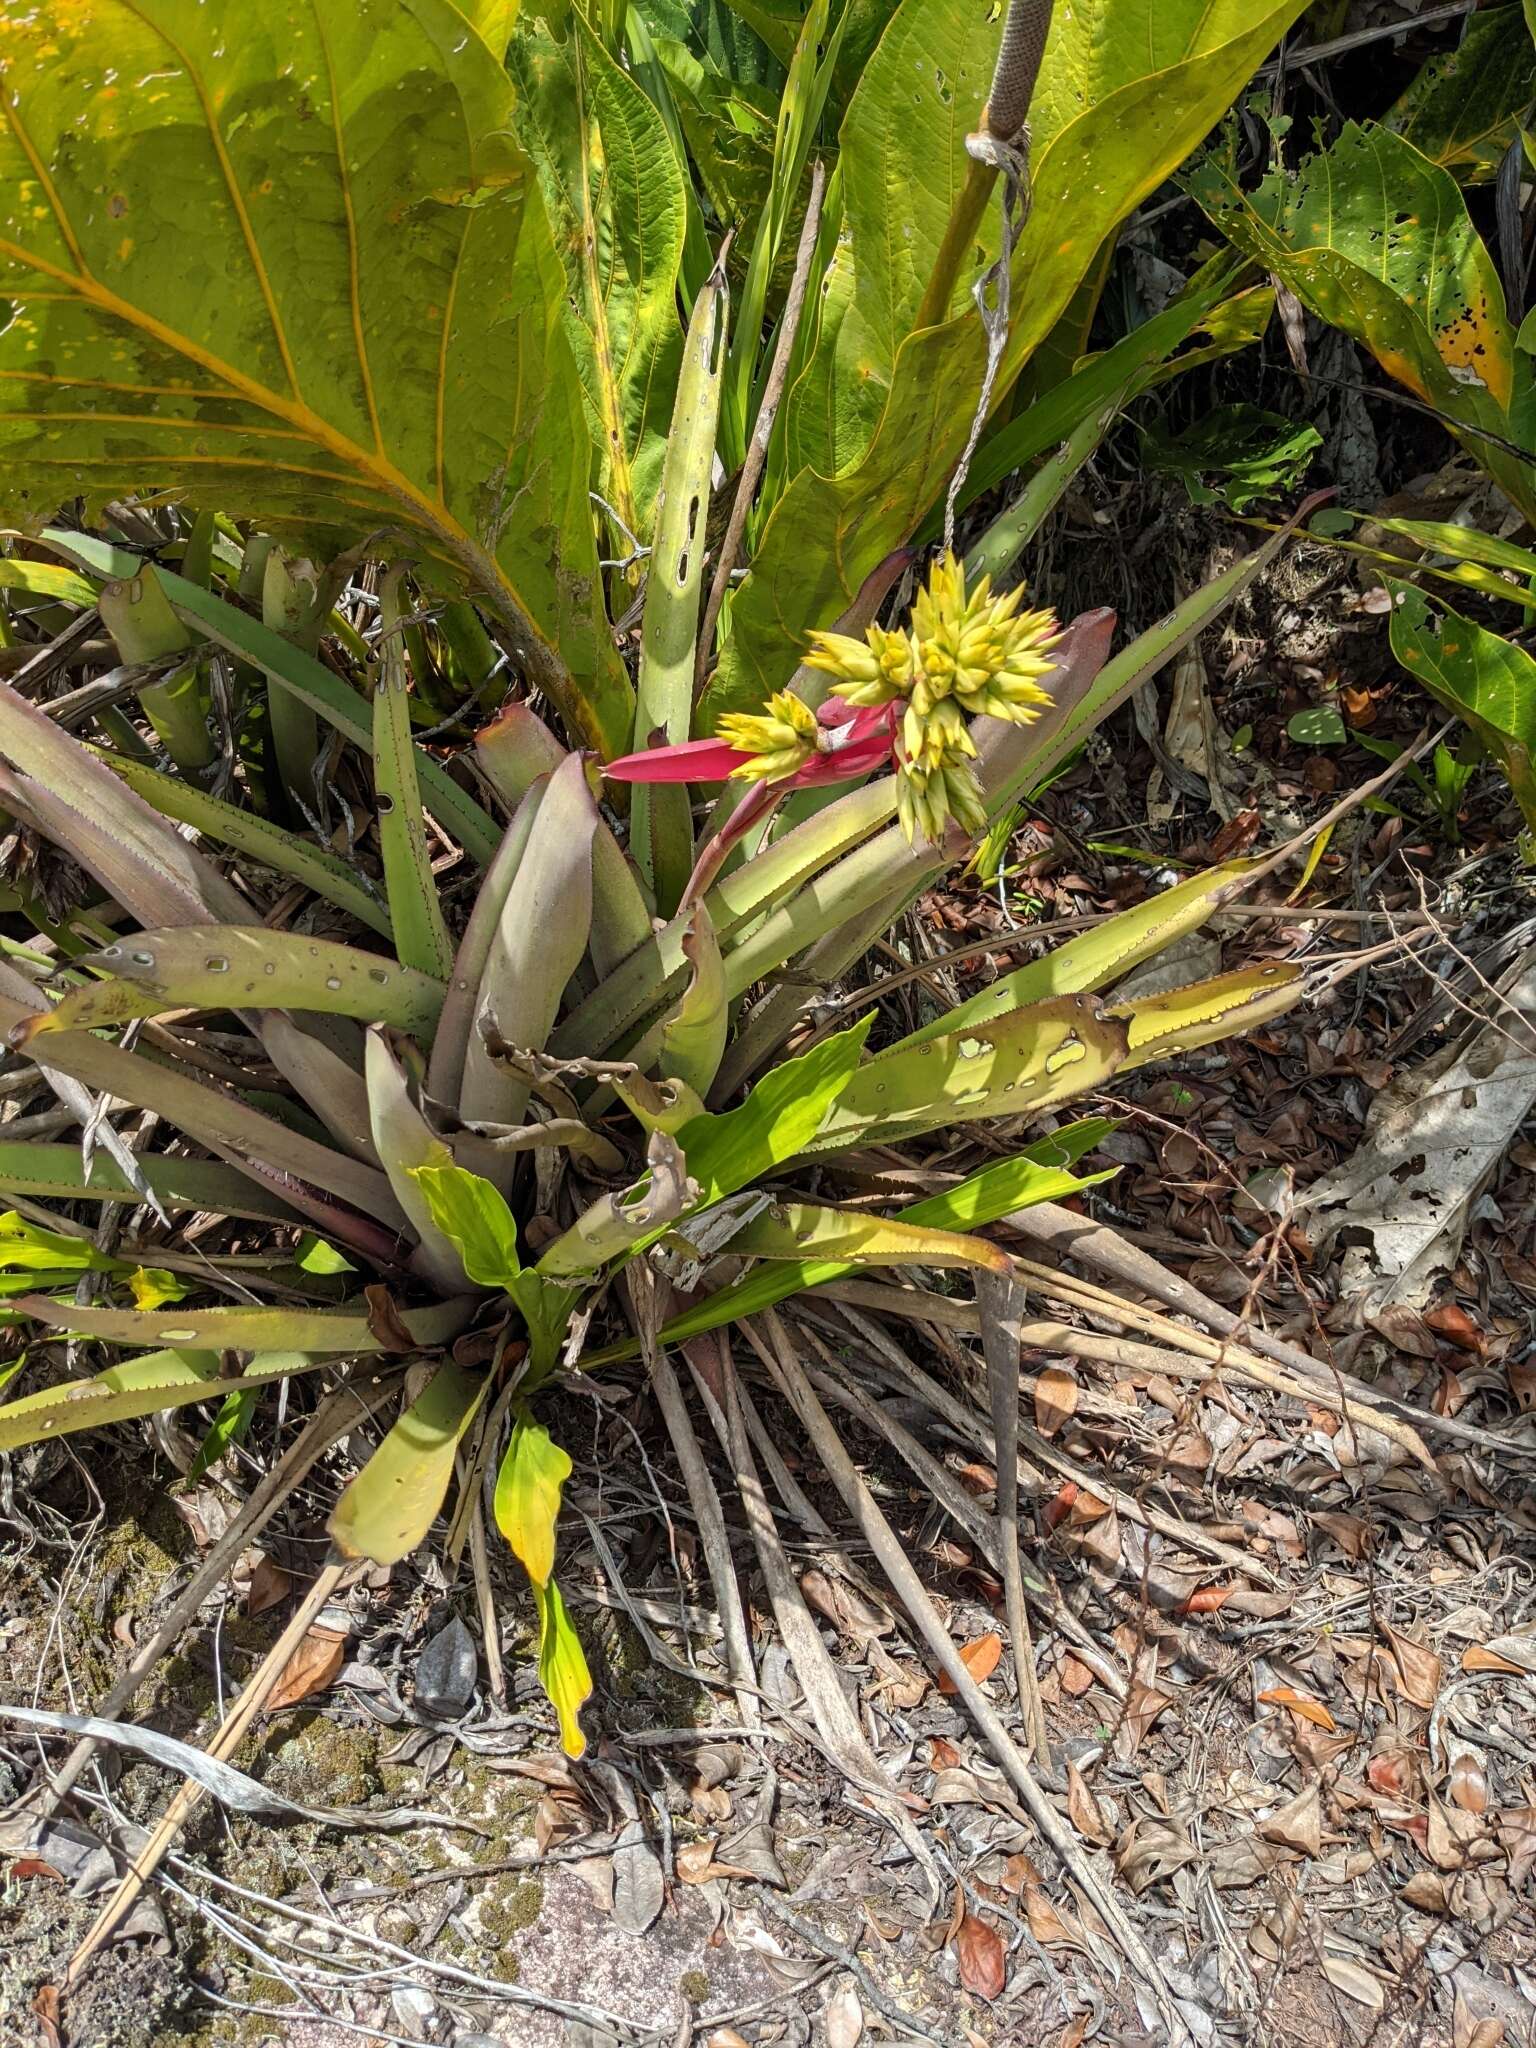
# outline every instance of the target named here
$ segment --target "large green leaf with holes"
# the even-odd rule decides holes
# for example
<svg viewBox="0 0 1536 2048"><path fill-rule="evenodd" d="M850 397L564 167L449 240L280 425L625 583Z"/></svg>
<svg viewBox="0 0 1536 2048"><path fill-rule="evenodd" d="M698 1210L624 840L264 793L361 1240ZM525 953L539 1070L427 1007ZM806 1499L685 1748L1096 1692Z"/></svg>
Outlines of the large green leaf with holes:
<svg viewBox="0 0 1536 2048"><path fill-rule="evenodd" d="M563 278L534 174L511 136L511 87L500 65L449 0L303 0L257 8L236 0L3 0L6 120L0 127L0 293L16 308L0 335L0 505L35 524L71 498L153 489L250 517L314 549L392 529L449 579L472 585L509 625L526 669L592 743L618 745L628 733L627 687L601 623L581 390L562 324Z"/></svg>
<svg viewBox="0 0 1536 2048"><path fill-rule="evenodd" d="M1389 375L1446 415L1517 502L1536 510L1529 467L1501 443L1511 432L1509 410L1520 383L1516 345L1496 267L1452 175L1385 127L1348 125L1329 150L1307 160L1294 178L1277 172L1245 196L1226 158L1213 154L1191 172L1188 187L1210 217L1237 247L1286 284L1307 307L1367 348Z"/></svg>
<svg viewBox="0 0 1536 2048"><path fill-rule="evenodd" d="M1109 231L1179 166L1301 10L1302 0L1102 0L1057 10L1039 93L1031 213L1015 260L1010 335L993 398L1000 404L1033 350L1051 330ZM824 321L816 353L796 385L796 404L826 410L843 402L817 385L857 375L861 395L849 404L872 424L862 436L839 417L837 468L803 466L776 503L754 556L751 575L733 597L730 639L703 709L700 729L709 730L722 712L759 703L793 673L809 627L831 625L875 565L916 531L964 446L981 385L984 350L979 318L969 307L941 326L899 336L893 357L843 352L843 321ZM985 9L951 0L906 0L949 31L928 40L923 68L904 89L893 80L885 113L898 143L919 111L911 94L938 96L968 38L986 36ZM898 153L883 173L886 203L870 231L889 240L903 238L913 164ZM903 263L903 298L914 318L932 256L917 248ZM864 90L861 84L843 128L851 143ZM845 149L841 170L846 184L860 176Z"/></svg>

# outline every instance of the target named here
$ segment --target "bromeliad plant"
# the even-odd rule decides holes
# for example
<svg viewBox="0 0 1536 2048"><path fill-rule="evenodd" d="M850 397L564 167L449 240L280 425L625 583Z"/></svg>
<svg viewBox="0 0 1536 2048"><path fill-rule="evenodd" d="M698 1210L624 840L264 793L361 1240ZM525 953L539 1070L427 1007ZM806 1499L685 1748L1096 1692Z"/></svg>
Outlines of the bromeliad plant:
<svg viewBox="0 0 1536 2048"><path fill-rule="evenodd" d="M917 59L997 35L939 0L904 0L854 85L838 67L853 16L815 3L786 49L772 198L749 253L732 336L725 271L695 261L704 212L689 176L710 138L640 8L519 28L501 65L506 10L421 0L381 13L318 0L279 51L234 0L7 8L0 290L16 307L0 343L6 486L44 519L71 493L99 506L116 539L58 526L42 536L69 571L18 560L21 590L80 624L97 607L123 655L87 745L23 691L0 686L0 812L73 858L107 899L68 919L20 862L13 905L43 937L0 962L0 1029L99 1142L0 1144L0 1193L45 1231L78 1202L251 1220L282 1244L318 1232L358 1289L341 1302L286 1250L264 1274L201 1243L170 1309L21 1296L13 1310L129 1356L0 1406L0 1449L160 1410L215 1406L223 1443L272 1383L315 1372L405 1376L406 1405L334 1512L337 1546L388 1563L423 1542L458 1479L447 1545L458 1559L488 1498L536 1594L542 1678L574 1755L589 1678L556 1582L556 1520L570 1463L535 1416L538 1395L584 1357L593 1320L627 1306L647 1344L672 1342L864 1264L1003 1271L987 1222L1070 1190L1102 1123L1073 1122L891 1217L838 1205L865 1153L987 1118L1018 1128L1137 1065L1271 1016L1297 998L1298 972L1274 965L1133 1003L1099 993L1221 905L1243 868L1196 877L1017 971L907 1038L871 1051L872 1017L805 1042L804 1005L1227 604L1284 541L1277 536L1112 658L1109 612L1058 625L999 583L1072 469L1049 463L963 562L941 558L901 627L876 624L961 446L983 353L962 260L985 238L986 182L943 140L956 194L916 190L902 246L924 274L887 277L874 330L865 274L895 199L877 172ZM994 386L1000 399L1120 217L1207 128L1298 6L1120 0L1058 21L1035 112L1035 207L1018 263L1031 281ZM789 209L819 126L841 115L829 213L803 246L825 270L815 330L785 336L792 395L776 425L763 387ZM759 434L750 575L726 599L696 705L708 493L717 453L746 463ZM1153 348L1139 336L1136 360L1081 373L1010 421L1081 460ZM506 657L517 687L456 760L426 741L490 691ZM649 554L633 687L604 610L631 602L639 553ZM1164 333L1170 350L1217 308L1227 280L1205 275ZM174 260L154 228L168 160L184 199ZM156 1137L133 1146L100 1102L148 1111ZM950 83L920 117L951 138ZM1109 135L1101 180L1081 176L1082 153ZM685 1293L653 1327L654 1281ZM668 433L656 427L657 390L676 378ZM617 537L631 552L604 576L597 547ZM156 86L118 101L104 70ZM350 819L345 858L319 819Z"/></svg>

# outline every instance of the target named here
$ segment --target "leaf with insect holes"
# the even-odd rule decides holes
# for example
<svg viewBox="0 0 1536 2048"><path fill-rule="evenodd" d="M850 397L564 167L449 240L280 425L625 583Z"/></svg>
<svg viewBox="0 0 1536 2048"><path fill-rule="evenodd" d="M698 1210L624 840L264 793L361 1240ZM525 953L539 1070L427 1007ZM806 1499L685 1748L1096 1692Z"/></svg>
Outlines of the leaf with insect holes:
<svg viewBox="0 0 1536 2048"><path fill-rule="evenodd" d="M954 1030L920 1044L880 1054L856 1072L809 1152L818 1153L853 1144L877 1143L983 1117L1033 1112L1103 1084L1123 1062L1127 1044L1125 1026L1104 1014L1092 996L1063 996L1041 1002L986 1023Z"/></svg>
<svg viewBox="0 0 1536 2048"><path fill-rule="evenodd" d="M330 1536L344 1554L388 1566L411 1554L424 1542L442 1506L452 1478L456 1453L483 1399L487 1381L471 1377L450 1363L438 1366L429 1384L393 1425L358 1474L348 1483L327 1524Z"/></svg>
<svg viewBox="0 0 1536 2048"><path fill-rule="evenodd" d="M446 995L443 983L389 958L338 943L252 926L210 924L139 932L83 957L79 965L100 969L109 978L78 988L10 1036L24 1046L45 1033L86 1030L181 1009L289 1009L352 1017L429 1037Z"/></svg>
<svg viewBox="0 0 1536 2048"><path fill-rule="evenodd" d="M1125 975L1203 924L1216 911L1220 892L1247 874L1257 864L1249 858L1217 864L1168 888L1004 976L983 991L900 1040L894 1050L913 1046L967 1027L978 1025L1050 997L1096 991Z"/></svg>
<svg viewBox="0 0 1536 2048"><path fill-rule="evenodd" d="M1066 1169L1107 1135L1114 1125L1102 1119L1085 1119L1023 1149L1012 1158L998 1161L951 1189L898 1212L895 1222L968 1231L1038 1202L1064 1199L1114 1173L1077 1177ZM664 1325L661 1338L674 1343L752 1314L808 1287L845 1276L854 1269L847 1261L807 1260L763 1267L724 1287Z"/></svg>
<svg viewBox="0 0 1536 2048"><path fill-rule="evenodd" d="M1452 173L1462 185L1492 182L1536 95L1536 47L1515 6L1495 6L1470 14L1454 47L1431 56L1384 117L1384 125L1411 143L1423 155Z"/></svg>
<svg viewBox="0 0 1536 2048"><path fill-rule="evenodd" d="M347 1308L331 1309L248 1307L193 1308L151 1312L74 1305L34 1295L22 1298L17 1308L50 1326L126 1346L191 1345L213 1349L279 1349L321 1354L382 1351L394 1347L376 1332L371 1315ZM469 1322L476 1304L468 1297L424 1308L395 1312L406 1343L426 1349L452 1341Z"/></svg>
<svg viewBox="0 0 1536 2048"><path fill-rule="evenodd" d="M214 1401L270 1386L291 1375L320 1369L325 1361L299 1353L256 1354L249 1360L245 1374L232 1379L219 1376L217 1353L160 1349L128 1360L91 1379L69 1381L0 1405L0 1453L51 1438L206 1401Z"/></svg>
<svg viewBox="0 0 1536 2048"><path fill-rule="evenodd" d="M1390 632L1393 655L1445 708L1464 719L1502 766L1529 827L1536 830L1536 660L1522 648L1434 602L1413 586L1389 581L1394 603Z"/></svg>
<svg viewBox="0 0 1536 2048"><path fill-rule="evenodd" d="M322 555L387 527L401 533L438 576L475 588L515 635L522 668L592 743L616 751L628 725L628 688L598 613L596 550L586 490L591 445L562 318L563 279L533 172L512 138L512 89L501 65L447 0L416 0L377 17L341 0L322 0L284 20L281 35L237 0L87 0L63 14L15 14L7 38L8 123L0 143L3 285L30 308L0 345L5 373L5 494L12 517L34 526L70 498L156 487L241 517ZM162 229L167 161L176 163L174 240ZM105 69L156 88L115 97L100 85Z"/></svg>
<svg viewBox="0 0 1536 2048"><path fill-rule="evenodd" d="M1328 149L1306 160L1295 176L1276 171L1249 194L1242 194L1222 153L1212 151L1189 172L1187 187L1221 232L1318 316L1370 350L1387 373L1459 426L1509 438L1517 375L1516 348L1498 272L1452 175L1388 128L1349 122ZM1481 435L1471 442L1476 455L1521 505L1536 503L1522 462Z"/></svg>

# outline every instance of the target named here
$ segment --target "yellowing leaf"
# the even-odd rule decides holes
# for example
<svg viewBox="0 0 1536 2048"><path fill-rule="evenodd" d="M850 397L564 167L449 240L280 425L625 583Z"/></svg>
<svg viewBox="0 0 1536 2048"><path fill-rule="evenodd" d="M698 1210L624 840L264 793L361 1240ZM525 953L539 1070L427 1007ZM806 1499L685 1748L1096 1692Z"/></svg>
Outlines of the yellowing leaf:
<svg viewBox="0 0 1536 2048"><path fill-rule="evenodd" d="M538 1590L544 1588L551 1579L555 1559L556 1533L563 1487L573 1468L569 1457L540 1425L522 1418L516 1423L499 1471L493 1500L496 1523Z"/></svg>
<svg viewBox="0 0 1536 2048"><path fill-rule="evenodd" d="M440 1365L427 1388L396 1422L362 1470L346 1487L327 1525L332 1538L345 1554L389 1565L414 1551L425 1539L443 1503L452 1476L456 1451L484 1395L485 1381L472 1379L452 1364Z"/></svg>
<svg viewBox="0 0 1536 2048"><path fill-rule="evenodd" d="M127 1278L136 1309L148 1311L182 1300L188 1291L184 1282L167 1269L140 1267L134 1269Z"/></svg>
<svg viewBox="0 0 1536 2048"><path fill-rule="evenodd" d="M569 1758L578 1759L586 1752L586 1740L579 1721L580 1709L593 1692L592 1682L582 1645L568 1617L558 1586L551 1580L537 1589L540 1623L539 1680L559 1719L562 1747Z"/></svg>
<svg viewBox="0 0 1536 2048"><path fill-rule="evenodd" d="M860 1264L926 1265L942 1269L981 1267L1002 1274L1010 1269L1007 1254L984 1239L929 1227L920 1227L859 1213L803 1204L783 1204L748 1223L730 1239L731 1254L774 1259L828 1259Z"/></svg>
<svg viewBox="0 0 1536 2048"><path fill-rule="evenodd" d="M1105 1015L1125 1021L1129 1030L1129 1054L1122 1067L1126 1070L1252 1029L1293 1007L1301 994L1306 970L1296 963L1272 962L1203 980L1178 989L1109 1005Z"/></svg>

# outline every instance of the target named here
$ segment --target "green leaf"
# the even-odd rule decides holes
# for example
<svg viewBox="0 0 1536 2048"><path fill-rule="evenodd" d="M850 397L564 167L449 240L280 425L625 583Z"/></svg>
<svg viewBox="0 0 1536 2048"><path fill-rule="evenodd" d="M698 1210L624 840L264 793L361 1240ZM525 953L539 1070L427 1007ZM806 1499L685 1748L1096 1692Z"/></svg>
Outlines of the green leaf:
<svg viewBox="0 0 1536 2048"><path fill-rule="evenodd" d="M434 1132L413 1095L404 1065L384 1032L376 1028L368 1032L365 1047L365 1072L371 1135L394 1192L418 1239L418 1249L412 1260L412 1268L447 1293L459 1292L465 1284L465 1269L456 1247L436 1226L427 1196L413 1171L424 1167L452 1169L454 1157L449 1146Z"/></svg>
<svg viewBox="0 0 1536 2048"><path fill-rule="evenodd" d="M577 1761L586 1753L586 1739L579 1722L580 1710L593 1691L592 1681L580 1641L571 1623L558 1587L552 1579L536 1593L540 1623L539 1682L556 1711L564 1754Z"/></svg>
<svg viewBox="0 0 1536 2048"><path fill-rule="evenodd" d="M150 1311L184 1299L190 1290L186 1282L166 1269L143 1266L132 1269L128 1276L128 1284L136 1310Z"/></svg>
<svg viewBox="0 0 1536 2048"><path fill-rule="evenodd" d="M718 944L704 902L695 905L682 945L692 971L690 981L679 1002L663 1024L657 1070L663 1078L681 1082L702 1096L707 1093L716 1075L725 1046L729 1017L724 969Z"/></svg>
<svg viewBox="0 0 1536 2048"><path fill-rule="evenodd" d="M69 1381L0 1405L0 1452L13 1450L31 1443L231 1395L257 1391L293 1374L319 1369L326 1361L290 1354L252 1357L245 1375L233 1378L219 1376L217 1353L162 1350L128 1360L91 1379Z"/></svg>
<svg viewBox="0 0 1536 2048"><path fill-rule="evenodd" d="M778 1205L744 1225L729 1241L732 1256L794 1260L821 1258L854 1265L923 1265L941 1269L1008 1271L1011 1264L1006 1254L983 1239L834 1208L798 1203Z"/></svg>
<svg viewBox="0 0 1536 2048"><path fill-rule="evenodd" d="M97 597L95 587L73 572L54 565L0 557L0 589L14 589L52 601L62 601L82 609L94 609Z"/></svg>
<svg viewBox="0 0 1536 2048"><path fill-rule="evenodd" d="M518 136L535 164L567 273L566 326L586 397L602 492L636 540L649 541L681 348L675 297L687 219L687 195L681 165L660 112L639 85L612 59L579 11L573 11L564 44L531 23L520 30L509 52L509 69L518 88ZM618 533L614 552L629 552Z"/></svg>
<svg viewBox="0 0 1536 2048"><path fill-rule="evenodd" d="M999 405L1034 347L1048 334L1108 232L1179 165L1301 8L1301 0L1114 0L1094 0L1058 14L1042 75L1031 210L1016 263L1011 335L993 400ZM844 609L871 568L916 531L964 445L979 392L984 353L974 312L903 339L889 368L872 362L868 375L889 388L872 440L833 477L803 468L776 504L754 557L751 576L733 595L731 637L703 707L702 726L711 730L721 712L757 706L793 672L808 628L828 622ZM964 0L907 0L932 9L944 32L933 40L932 63L947 71L971 39L991 34ZM903 132L913 93L927 91L927 76L897 92L885 112L895 134ZM906 177L890 191L887 235L903 234ZM956 105L957 119L974 126L974 110Z"/></svg>
<svg viewBox="0 0 1536 2048"><path fill-rule="evenodd" d="M1456 47L1430 58L1384 118L1384 124L1466 185L1491 181L1536 98L1536 46L1517 6L1493 6L1471 14L1462 26Z"/></svg>
<svg viewBox="0 0 1536 2048"><path fill-rule="evenodd" d="M65 1201L140 1202L143 1198L114 1160L100 1151L93 1154L88 1172L82 1167L79 1144L48 1144L31 1141L0 1142L0 1194ZM187 1209L237 1217L251 1217L293 1224L295 1212L283 1202L255 1187L247 1177L223 1162L141 1153L136 1163L154 1196L167 1210Z"/></svg>
<svg viewBox="0 0 1536 2048"><path fill-rule="evenodd" d="M474 1005L459 1095L459 1112L466 1120L518 1124L527 1106L528 1086L489 1057L478 1023L485 1017L507 1042L521 1050L542 1051L548 1040L566 987L586 953L592 916L592 848L599 817L581 756L571 755L554 771L541 798L496 927ZM511 1155L504 1162L510 1186Z"/></svg>
<svg viewBox="0 0 1536 2048"><path fill-rule="evenodd" d="M687 335L661 481L643 617L633 745L638 751L661 738L671 745L688 740L691 728L701 582L730 298L723 269L719 265L696 300ZM652 884L659 910L670 916L684 891L694 857L687 787L653 787L641 784L632 792L631 845L642 876Z"/></svg>
<svg viewBox="0 0 1536 2048"><path fill-rule="evenodd" d="M39 1296L24 1297L18 1307L47 1326L130 1347L166 1345L225 1350L268 1350L312 1354L377 1353L394 1347L375 1332L370 1315L348 1307L333 1309L219 1307L146 1312L61 1303ZM400 1320L413 1343L425 1349L451 1341L468 1323L477 1304L467 1298L422 1309L399 1311Z"/></svg>
<svg viewBox="0 0 1536 2048"><path fill-rule="evenodd" d="M11 1041L26 1044L39 1037L108 1025L185 1008L208 1010L287 1009L353 1017L429 1037L446 995L443 983L382 955L370 954L344 944L251 926L207 924L138 932L80 960L111 977L73 990L49 1011L38 1013Z"/></svg>
<svg viewBox="0 0 1536 2048"><path fill-rule="evenodd" d="M693 1119L678 1134L690 1176L700 1184L703 1207L756 1183L806 1150L855 1079L859 1060L874 1017L870 1014L845 1031L829 1036L804 1054L779 1064L760 1080L743 1103L733 1110Z"/></svg>
<svg viewBox="0 0 1536 2048"><path fill-rule="evenodd" d="M332 1276L355 1271L355 1267L340 1251L312 1232L306 1232L301 1237L295 1251L295 1263L302 1271L321 1276Z"/></svg>
<svg viewBox="0 0 1536 2048"><path fill-rule="evenodd" d="M379 16L341 0L318 0L275 32L239 0L86 0L66 15L15 15L7 43L8 122L0 142L3 285L29 309L5 334L4 484L12 513L35 524L69 498L156 487L260 522L265 530L326 552L385 527L408 531L424 558L486 597L516 637L528 676L595 745L618 746L628 730L628 690L600 617L580 389L560 319L561 275L535 179L511 138L512 89L499 63L448 0L417 0ZM175 205L166 216L167 164L174 164Z"/></svg>
<svg viewBox="0 0 1536 2048"><path fill-rule="evenodd" d="M1038 1002L992 1021L967 1026L876 1056L852 1077L825 1127L807 1149L816 1153L857 1143L877 1143L983 1117L1029 1113L1102 1085L1120 1066L1127 1050L1124 1028L1106 1017L1092 996L1070 995Z"/></svg>
<svg viewBox="0 0 1536 2048"><path fill-rule="evenodd" d="M1368 348L1386 372L1467 431L1472 452L1521 504L1536 504L1526 466L1485 435L1510 435L1509 410L1516 386L1516 348L1496 267L1470 217L1454 178L1388 129L1348 124L1328 151L1308 160L1294 179L1276 172L1246 197L1215 153L1195 167L1186 181L1193 196L1234 244L1288 286L1313 312Z"/></svg>
<svg viewBox="0 0 1536 2048"><path fill-rule="evenodd" d="M1069 1126L978 1172L954 1188L901 1210L894 1221L912 1227L971 1231L1034 1203L1065 1198L1112 1177L1114 1169L1078 1178L1067 1169L1106 1137L1115 1126L1096 1117ZM852 1268L845 1261L811 1260L764 1266L717 1291L663 1326L660 1340L672 1343L741 1319L805 1289L846 1275ZM590 1356L588 1363L601 1363L608 1353Z"/></svg>
<svg viewBox="0 0 1536 2048"><path fill-rule="evenodd" d="M1536 660L1511 642L1436 604L1413 586L1389 582L1394 604L1390 632L1394 657L1444 706L1464 719L1504 768L1527 823L1536 829Z"/></svg>
<svg viewBox="0 0 1536 2048"><path fill-rule="evenodd" d="M190 1489L233 1446L243 1441L255 1416L259 1389L250 1389L227 1396L206 1433L185 1475L185 1484Z"/></svg>
<svg viewBox="0 0 1536 2048"><path fill-rule="evenodd" d="M1293 714L1287 723L1287 736L1296 743L1311 746L1344 745L1349 737L1342 716L1334 705L1322 705L1305 708Z"/></svg>
<svg viewBox="0 0 1536 2048"><path fill-rule="evenodd" d="M159 579L182 617L223 649L258 668L271 684L289 692L364 751L371 755L372 729L368 711L356 693L327 667L258 620L191 581L162 568ZM418 750L417 772L434 814L482 867L489 864L502 835L494 820L456 783L441 764ZM138 558L89 535L49 528L42 537L56 549L104 576L130 573Z"/></svg>
<svg viewBox="0 0 1536 2048"><path fill-rule="evenodd" d="M573 1469L571 1460L542 1427L523 1416L516 1421L498 1472L494 1496L495 1521L537 1590L551 1580L555 1561L557 1528L563 1488Z"/></svg>
<svg viewBox="0 0 1536 2048"><path fill-rule="evenodd" d="M905 1037L891 1051L901 1050L1003 1017L1015 1010L1057 995L1094 992L1128 973L1203 924L1214 911L1221 891L1252 869L1254 860L1241 859L1223 863L1178 883L1020 967L971 998Z"/></svg>
<svg viewBox="0 0 1536 2048"><path fill-rule="evenodd" d="M1238 513L1299 484L1323 438L1314 427L1242 402L1211 409L1175 436L1154 423L1143 432L1143 458L1151 470L1180 476L1193 503L1202 504L1218 499ZM1203 481L1214 475L1225 480L1214 484Z"/></svg>
<svg viewBox="0 0 1536 2048"><path fill-rule="evenodd" d="M373 757L377 791L378 827L391 918L398 956L403 965L446 984L454 964L454 948L445 923L429 852L413 743L400 598L401 572L393 570L385 580L381 604L382 637L373 700Z"/></svg>
<svg viewBox="0 0 1536 2048"><path fill-rule="evenodd" d="M117 1271L119 1262L102 1253L86 1238L48 1231L13 1211L0 1214L0 1271L53 1272Z"/></svg>
<svg viewBox="0 0 1536 2048"><path fill-rule="evenodd" d="M464 1168L450 1165L409 1168L409 1177L422 1191L435 1227L456 1246L469 1279L479 1286L508 1289L522 1271L517 1245L517 1226L504 1197L492 1182Z"/></svg>
<svg viewBox="0 0 1536 2048"><path fill-rule="evenodd" d="M453 1475L455 1454L486 1392L487 1381L471 1377L452 1364L438 1366L426 1388L393 1425L361 1471L346 1487L326 1527L342 1553L388 1566L411 1554L424 1542L441 1508Z"/></svg>
<svg viewBox="0 0 1536 2048"><path fill-rule="evenodd" d="M162 773L143 761L102 753L99 757L130 788L163 816L194 827L199 834L244 854L309 889L390 941L393 937L388 908L359 880L357 868L257 815L216 798L180 778Z"/></svg>

